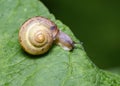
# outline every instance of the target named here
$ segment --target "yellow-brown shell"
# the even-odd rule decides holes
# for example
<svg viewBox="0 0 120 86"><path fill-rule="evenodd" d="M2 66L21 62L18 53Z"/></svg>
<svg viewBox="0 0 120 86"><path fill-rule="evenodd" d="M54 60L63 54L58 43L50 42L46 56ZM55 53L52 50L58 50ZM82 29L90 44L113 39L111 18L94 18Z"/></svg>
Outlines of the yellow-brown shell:
<svg viewBox="0 0 120 86"><path fill-rule="evenodd" d="M24 50L30 54L35 55L39 55L44 53L47 52L52 45L53 41L55 40L56 36L59 31L57 28L57 27L54 23L47 19L42 17L36 17L32 18L28 20L24 23L20 29L19 33L19 37L20 43Z"/></svg>

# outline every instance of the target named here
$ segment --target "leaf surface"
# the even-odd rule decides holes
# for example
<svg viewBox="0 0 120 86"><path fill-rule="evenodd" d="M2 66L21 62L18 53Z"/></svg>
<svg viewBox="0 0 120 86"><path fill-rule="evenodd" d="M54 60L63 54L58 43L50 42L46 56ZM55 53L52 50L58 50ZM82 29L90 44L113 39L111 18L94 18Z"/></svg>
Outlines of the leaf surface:
<svg viewBox="0 0 120 86"><path fill-rule="evenodd" d="M55 18L41 2L37 0L0 0L0 86L119 86L120 84L120 76L116 75L106 72L103 71L98 68L90 61L83 48L81 44L77 44L75 49L73 51L69 52L64 50L60 47L56 45L53 44L52 48L49 51L49 52L43 55L37 56L33 56L26 53L21 47L18 40L18 33L21 25L28 19L35 16L42 16L48 18L56 23L60 30L61 30L69 35L74 41L79 42L75 37L68 27L58 20L55 19Z"/></svg>

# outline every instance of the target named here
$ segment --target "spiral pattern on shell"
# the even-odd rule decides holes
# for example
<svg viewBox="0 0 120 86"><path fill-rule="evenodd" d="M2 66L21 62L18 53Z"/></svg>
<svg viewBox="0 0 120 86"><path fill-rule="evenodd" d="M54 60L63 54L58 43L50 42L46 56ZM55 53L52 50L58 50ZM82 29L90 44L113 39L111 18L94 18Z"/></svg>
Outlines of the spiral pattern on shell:
<svg viewBox="0 0 120 86"><path fill-rule="evenodd" d="M24 50L30 54L35 55L39 55L44 53L48 51L56 37L56 36L59 31L54 23L47 19L42 17L35 17L33 18L32 18L25 22L22 26L19 32L19 37L20 43Z"/></svg>

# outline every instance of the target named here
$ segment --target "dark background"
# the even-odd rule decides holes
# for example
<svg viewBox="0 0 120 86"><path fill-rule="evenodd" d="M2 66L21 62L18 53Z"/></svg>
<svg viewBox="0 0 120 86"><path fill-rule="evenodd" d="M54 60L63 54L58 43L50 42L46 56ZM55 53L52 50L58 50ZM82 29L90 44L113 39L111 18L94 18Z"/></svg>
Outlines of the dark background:
<svg viewBox="0 0 120 86"><path fill-rule="evenodd" d="M97 66L101 68L107 69L111 68L120 67L120 1L112 0L114 1L100 0L59 0L41 0L48 8L50 11L50 12L54 14L57 19L61 20L64 24L68 25L78 39L83 42L83 45L88 55Z"/></svg>

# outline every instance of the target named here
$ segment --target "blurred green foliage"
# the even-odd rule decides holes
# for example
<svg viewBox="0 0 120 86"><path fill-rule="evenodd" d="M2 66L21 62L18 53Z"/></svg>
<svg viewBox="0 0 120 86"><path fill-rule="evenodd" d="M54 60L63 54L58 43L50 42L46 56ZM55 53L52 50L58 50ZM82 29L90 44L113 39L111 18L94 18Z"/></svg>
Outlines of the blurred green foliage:
<svg viewBox="0 0 120 86"><path fill-rule="evenodd" d="M73 32L76 36L78 38L82 41L86 51L87 51L89 58L90 56L92 60L98 67L103 68L119 67L120 65L120 53L119 55L120 49L120 1L114 0L115 1L109 0L111 1L103 0L84 0L86 1L80 0L42 0L43 3L49 8L50 12L54 14L57 18L58 19L62 20L62 22L69 26Z"/></svg>

